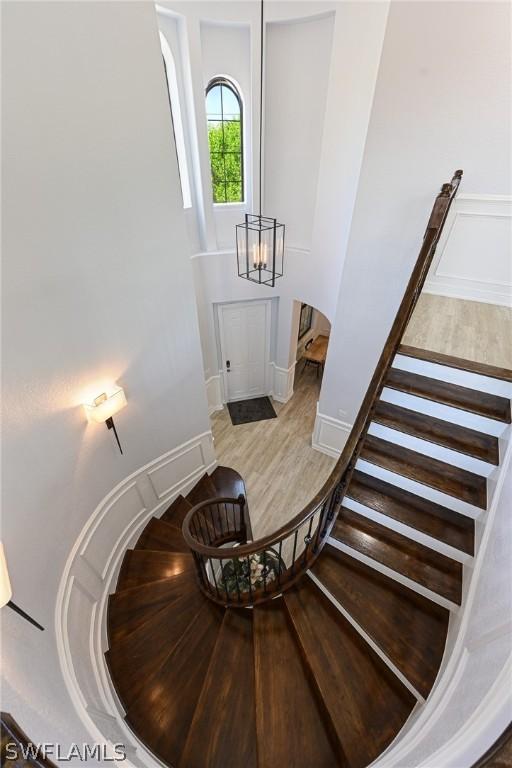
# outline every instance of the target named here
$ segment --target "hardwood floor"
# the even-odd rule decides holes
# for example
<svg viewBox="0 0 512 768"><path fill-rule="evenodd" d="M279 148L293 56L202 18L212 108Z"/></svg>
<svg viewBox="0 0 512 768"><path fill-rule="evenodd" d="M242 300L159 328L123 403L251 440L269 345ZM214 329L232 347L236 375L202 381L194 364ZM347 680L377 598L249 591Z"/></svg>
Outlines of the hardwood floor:
<svg viewBox="0 0 512 768"><path fill-rule="evenodd" d="M403 344L417 347L505 368L512 369L512 309L506 307L423 293L420 297L412 318L402 340Z"/></svg>
<svg viewBox="0 0 512 768"><path fill-rule="evenodd" d="M302 372L303 364L299 363L296 368L295 393L287 404L273 403L279 418L242 425L233 426L226 408L212 416L212 429L214 437L216 455L220 464L234 468L245 480L254 538L273 532L281 525L295 516L320 488L332 470L335 460L311 448L311 441L321 383L312 367L308 367Z"/></svg>

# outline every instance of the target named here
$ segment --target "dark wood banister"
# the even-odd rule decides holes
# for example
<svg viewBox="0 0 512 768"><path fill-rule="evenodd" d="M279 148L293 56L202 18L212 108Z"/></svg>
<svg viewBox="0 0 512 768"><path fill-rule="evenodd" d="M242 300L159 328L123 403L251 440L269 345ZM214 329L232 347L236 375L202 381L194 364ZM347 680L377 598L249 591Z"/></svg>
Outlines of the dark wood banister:
<svg viewBox="0 0 512 768"><path fill-rule="evenodd" d="M424 284L429 269L452 202L456 194L463 174L463 170L457 170L450 183L444 184L434 203L424 236L420 251L399 308L344 449L331 474L319 492L296 516L272 534L252 542L229 548L208 546L198 541L191 533L190 524L196 513L207 505L220 501L216 499L205 501L190 509L183 523L184 539L193 552L206 558L240 558L263 552L288 538L318 512L320 508L334 492L335 508L335 519L360 452L388 371L390 367ZM309 557L302 570L307 570L318 555L327 537L321 541L314 555ZM282 586L282 591L292 582ZM236 503L236 499L224 500ZM269 594L269 599L276 594Z"/></svg>

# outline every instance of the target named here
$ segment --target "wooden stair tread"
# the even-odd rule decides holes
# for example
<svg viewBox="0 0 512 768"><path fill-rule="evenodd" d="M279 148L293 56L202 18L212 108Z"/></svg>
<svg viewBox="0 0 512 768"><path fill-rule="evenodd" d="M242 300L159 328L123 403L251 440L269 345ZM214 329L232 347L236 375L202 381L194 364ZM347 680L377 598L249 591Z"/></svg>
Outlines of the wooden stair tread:
<svg viewBox="0 0 512 768"><path fill-rule="evenodd" d="M506 398L434 379L429 377L390 367L386 380L385 386L413 395L477 414L485 417L507 423L511 423L511 412L510 401Z"/></svg>
<svg viewBox="0 0 512 768"><path fill-rule="evenodd" d="M225 613L191 725L184 750L179 761L180 768L239 768L258 768L255 714L254 654L253 640L252 611L227 609Z"/></svg>
<svg viewBox="0 0 512 768"><path fill-rule="evenodd" d="M146 550L128 550L125 554L120 571L117 583L116 592L152 582L171 578L185 572L195 573L194 562L191 554L173 552Z"/></svg>
<svg viewBox="0 0 512 768"><path fill-rule="evenodd" d="M205 473L196 484L192 490L187 494L186 498L193 507L205 500L219 496L219 494L212 480L209 475Z"/></svg>
<svg viewBox="0 0 512 768"><path fill-rule="evenodd" d="M477 458L495 465L499 465L499 448L498 439L494 436L461 426L384 401L379 401L373 416L373 421L388 427L467 455Z"/></svg>
<svg viewBox="0 0 512 768"><path fill-rule="evenodd" d="M106 652L105 657L118 695L126 711L137 700L148 680L152 676L158 676L160 669L188 628L209 601L198 591L182 595L150 617L138 628L115 644Z"/></svg>
<svg viewBox="0 0 512 768"><path fill-rule="evenodd" d="M188 592L197 588L193 574L189 572L185 572L172 578L159 581L124 590L109 596L107 615L107 628L110 648L116 642L132 632L142 624L152 615L165 607L176 598Z"/></svg>
<svg viewBox="0 0 512 768"><path fill-rule="evenodd" d="M136 551L142 549L159 550L173 552L189 553L190 551L184 540L181 530L158 518L154 517L150 519L136 543L135 547Z"/></svg>
<svg viewBox="0 0 512 768"><path fill-rule="evenodd" d="M179 765L189 730L209 665L223 617L222 609L205 599L201 610L187 628L160 668L149 676L135 703L130 706L125 719L141 740L162 760L169 766ZM222 719L222 713L218 711L217 718Z"/></svg>
<svg viewBox="0 0 512 768"><path fill-rule="evenodd" d="M187 513L192 507L189 501L181 495L179 495L161 517L160 519L181 529L182 525Z"/></svg>
<svg viewBox="0 0 512 768"><path fill-rule="evenodd" d="M312 569L314 574L334 597L413 685L422 696L427 697L434 682L442 659L448 626L449 612L445 609L331 546L327 544Z"/></svg>
<svg viewBox="0 0 512 768"><path fill-rule="evenodd" d="M447 508L363 472L355 469L346 493L348 497L378 512L430 536L470 555L474 554L474 520Z"/></svg>
<svg viewBox="0 0 512 768"><path fill-rule="evenodd" d="M512 382L512 370L478 362L464 359L429 350L422 349L408 345L400 345L398 349L398 353L405 356L443 365L449 367L474 373L503 381Z"/></svg>
<svg viewBox="0 0 512 768"><path fill-rule="evenodd" d="M285 593L284 599L300 644L303 656L310 670L344 755L350 768L365 768L377 758L399 732L416 703L416 698L411 693L310 579L303 579L299 586Z"/></svg>
<svg viewBox="0 0 512 768"><path fill-rule="evenodd" d="M361 452L360 457L383 468L404 476L483 509L487 507L487 487L486 478L442 461L432 458L372 435L367 435Z"/></svg>
<svg viewBox="0 0 512 768"><path fill-rule="evenodd" d="M258 768L275 768L279 766L306 766L310 768L332 768L340 764L340 756L331 744L315 694L305 674L305 670L299 649L289 626L282 598L254 608L254 636L256 703L256 722L258 741Z"/></svg>
<svg viewBox="0 0 512 768"><path fill-rule="evenodd" d="M462 592L462 564L443 555L346 508L342 507L331 534L339 541L358 552L367 556L387 567L455 603L460 604Z"/></svg>

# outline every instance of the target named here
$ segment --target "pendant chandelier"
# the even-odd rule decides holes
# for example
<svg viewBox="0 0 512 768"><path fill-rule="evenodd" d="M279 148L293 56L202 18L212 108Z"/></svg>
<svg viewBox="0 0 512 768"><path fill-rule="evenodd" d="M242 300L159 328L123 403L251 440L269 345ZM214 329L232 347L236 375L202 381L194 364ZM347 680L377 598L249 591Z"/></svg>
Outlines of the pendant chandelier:
<svg viewBox="0 0 512 768"><path fill-rule="evenodd" d="M274 287L276 278L283 276L285 225L277 222L277 219L262 215L262 143L263 121L263 81L264 59L264 27L263 0L261 0L260 43L260 104L259 127L259 208L257 214L245 214L245 221L241 224L236 225L236 241L238 272L239 276L250 281Z"/></svg>

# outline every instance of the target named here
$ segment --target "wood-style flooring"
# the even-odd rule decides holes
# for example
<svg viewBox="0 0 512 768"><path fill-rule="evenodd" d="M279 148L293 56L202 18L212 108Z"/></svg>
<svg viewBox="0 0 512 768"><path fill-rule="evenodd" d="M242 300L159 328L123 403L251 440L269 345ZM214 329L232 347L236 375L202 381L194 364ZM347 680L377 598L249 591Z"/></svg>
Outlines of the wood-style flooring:
<svg viewBox="0 0 512 768"><path fill-rule="evenodd" d="M303 372L303 362L298 362L296 369L294 396L287 404L273 402L278 418L243 425L233 426L226 408L212 416L212 427L215 443L215 451L219 464L234 468L245 480L254 538L272 533L297 514L321 487L334 467L335 460L310 447L321 383L312 367L307 367Z"/></svg>
<svg viewBox="0 0 512 768"><path fill-rule="evenodd" d="M408 327L402 340L402 344L413 346L495 366L512 369L512 308L424 293L420 297Z"/></svg>
<svg viewBox="0 0 512 768"><path fill-rule="evenodd" d="M296 368L294 397L286 404L273 403L279 418L233 427L226 408L212 416L212 429L215 440L215 451L220 464L235 468L245 478L254 537L258 537L272 532L297 514L319 489L330 473L335 463L333 459L314 450L311 446L317 403L320 395L321 379L317 379L315 369L308 367L303 371L303 362L299 361ZM404 344L512 370L512 310L504 307L423 293L420 298L403 339Z"/></svg>

